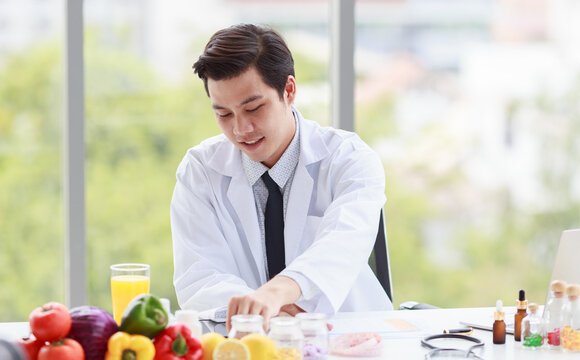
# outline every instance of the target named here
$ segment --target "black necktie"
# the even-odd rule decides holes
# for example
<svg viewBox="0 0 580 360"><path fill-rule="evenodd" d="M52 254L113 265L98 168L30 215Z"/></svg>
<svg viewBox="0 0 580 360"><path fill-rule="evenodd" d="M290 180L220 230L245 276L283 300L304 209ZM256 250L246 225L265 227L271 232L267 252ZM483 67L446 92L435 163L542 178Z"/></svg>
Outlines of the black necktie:
<svg viewBox="0 0 580 360"><path fill-rule="evenodd" d="M265 230L266 250L269 276L270 280L285 268L284 233L283 202L282 194L278 186L269 175L267 171L262 175L262 179L268 189L268 197L265 212Z"/></svg>

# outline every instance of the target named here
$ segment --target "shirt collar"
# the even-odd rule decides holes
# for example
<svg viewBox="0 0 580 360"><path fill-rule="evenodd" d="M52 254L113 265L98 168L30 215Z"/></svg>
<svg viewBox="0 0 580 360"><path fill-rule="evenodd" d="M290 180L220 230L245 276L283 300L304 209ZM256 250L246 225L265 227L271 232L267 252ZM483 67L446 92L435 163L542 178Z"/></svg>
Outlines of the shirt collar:
<svg viewBox="0 0 580 360"><path fill-rule="evenodd" d="M300 123L295 109L293 107L293 112L296 125L296 130L293 139L280 158L272 168L270 169L260 162L253 161L246 154L242 152L242 162L245 173L250 185L254 185L263 174L264 172L269 171L269 174L276 183L277 183L282 189L292 174L298 162L300 152L299 129Z"/></svg>

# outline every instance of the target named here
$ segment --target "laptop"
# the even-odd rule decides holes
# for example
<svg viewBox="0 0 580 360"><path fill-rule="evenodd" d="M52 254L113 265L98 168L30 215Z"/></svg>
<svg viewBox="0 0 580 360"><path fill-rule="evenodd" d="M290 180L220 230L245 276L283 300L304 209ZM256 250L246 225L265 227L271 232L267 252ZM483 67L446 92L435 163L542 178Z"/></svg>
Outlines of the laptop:
<svg viewBox="0 0 580 360"><path fill-rule="evenodd" d="M562 233L551 277L550 283L555 280L564 280L569 284L573 283L580 284L580 262L578 262L578 258L580 255L580 229L575 229L573 230L567 230ZM550 294L550 289L548 289L546 300L547 301Z"/></svg>
<svg viewBox="0 0 580 360"><path fill-rule="evenodd" d="M551 275L550 282L548 286L545 304L550 296L550 285L553 280L565 280L568 284L575 283L580 284L580 263L577 259L580 254L580 229L563 230L559 243ZM493 315L490 315L491 320L484 323L462 321L461 324L484 330L492 330L493 320ZM506 314L506 334L513 334L513 319Z"/></svg>

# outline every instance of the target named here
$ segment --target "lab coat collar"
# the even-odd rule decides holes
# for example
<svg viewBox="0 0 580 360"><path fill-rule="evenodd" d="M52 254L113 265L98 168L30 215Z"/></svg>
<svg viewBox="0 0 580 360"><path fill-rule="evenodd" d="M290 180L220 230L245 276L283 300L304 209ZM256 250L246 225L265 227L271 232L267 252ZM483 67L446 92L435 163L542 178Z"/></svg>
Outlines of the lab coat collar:
<svg viewBox="0 0 580 360"><path fill-rule="evenodd" d="M225 176L233 177L238 175L243 169L241 155L241 151L236 147L222 134L217 136L217 138L221 138L222 141L218 142L214 152L207 162L207 166L217 172Z"/></svg>
<svg viewBox="0 0 580 360"><path fill-rule="evenodd" d="M329 151L323 139L323 132L322 128L318 126L318 124L310 120L305 120L297 109L293 107L295 115L300 123L300 154L299 167L301 162L303 166L307 166L323 159L329 155Z"/></svg>

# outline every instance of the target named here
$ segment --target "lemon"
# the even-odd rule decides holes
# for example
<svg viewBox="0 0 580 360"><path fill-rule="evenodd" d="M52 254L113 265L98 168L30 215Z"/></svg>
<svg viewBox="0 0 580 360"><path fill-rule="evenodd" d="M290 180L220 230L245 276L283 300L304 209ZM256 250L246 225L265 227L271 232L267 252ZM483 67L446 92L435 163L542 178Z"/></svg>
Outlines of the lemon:
<svg viewBox="0 0 580 360"><path fill-rule="evenodd" d="M277 358L277 350L274 341L265 335L257 334L251 334L244 336L240 341L245 344L248 348L251 355L251 360L271 360Z"/></svg>
<svg viewBox="0 0 580 360"><path fill-rule="evenodd" d="M250 353L248 347L244 343L237 339L227 339L217 344L213 352L213 360L250 360Z"/></svg>
<svg viewBox="0 0 580 360"><path fill-rule="evenodd" d="M225 340L225 337L218 333L213 332L211 333L207 333L202 335L200 339L201 345L202 343L203 355L202 360L213 360L213 351L217 345Z"/></svg>

